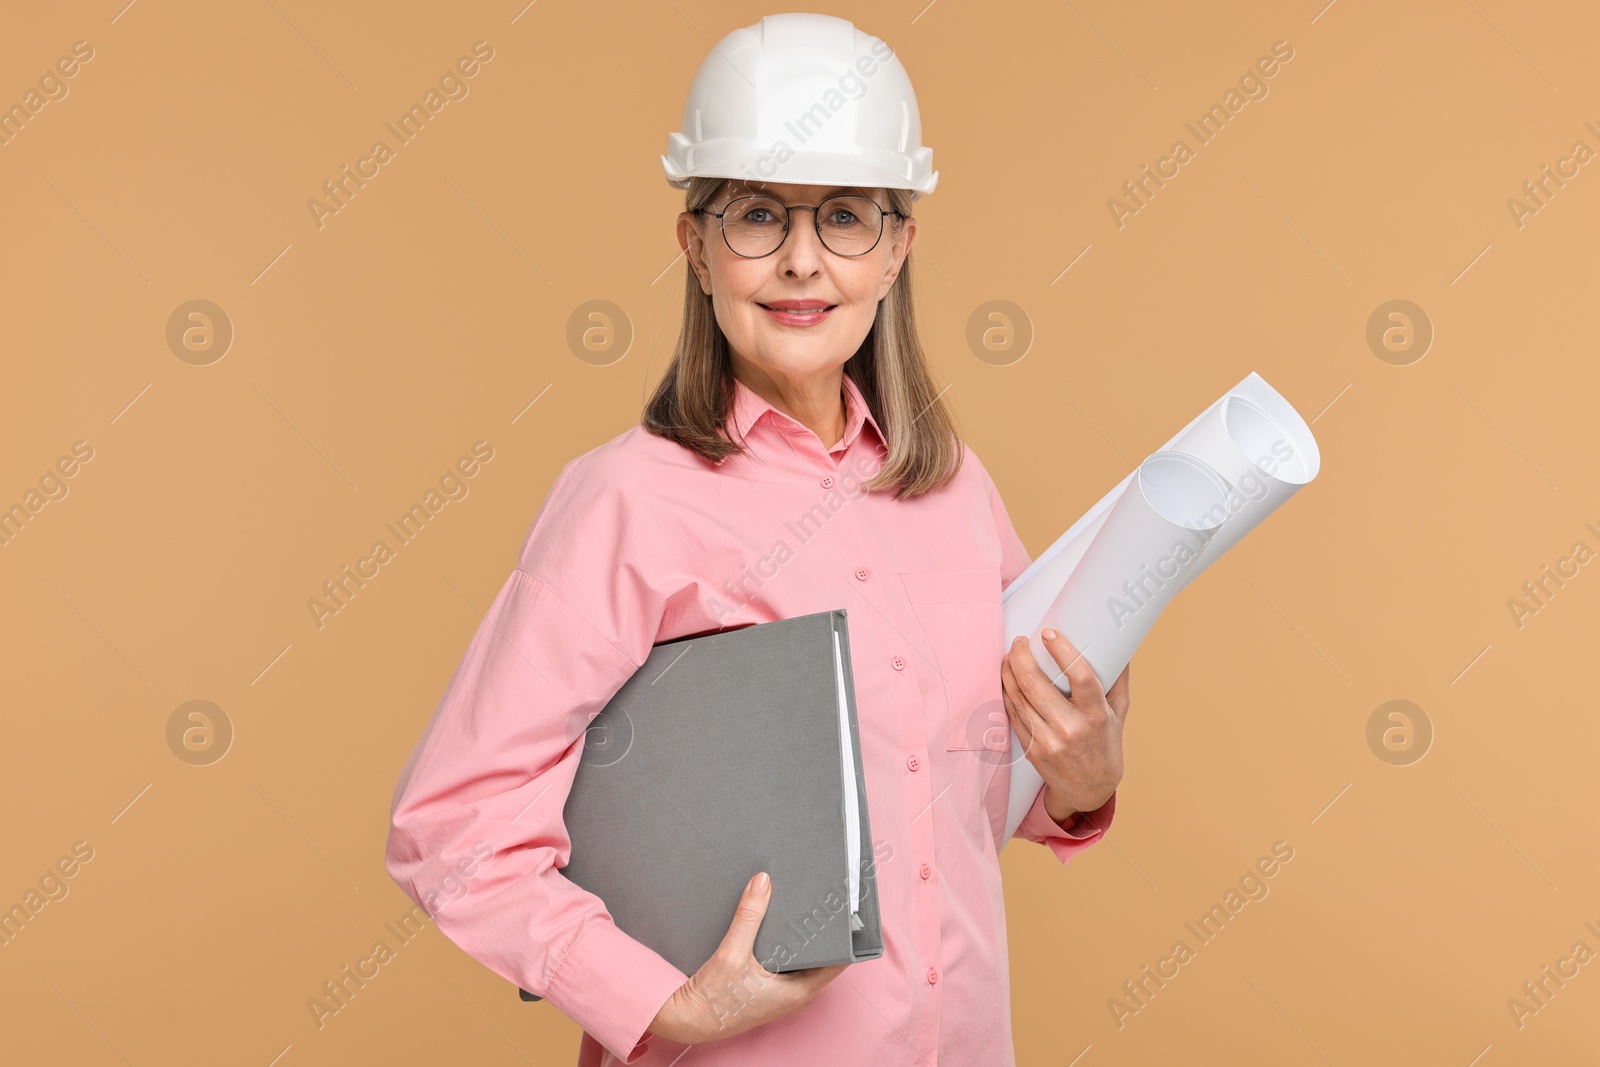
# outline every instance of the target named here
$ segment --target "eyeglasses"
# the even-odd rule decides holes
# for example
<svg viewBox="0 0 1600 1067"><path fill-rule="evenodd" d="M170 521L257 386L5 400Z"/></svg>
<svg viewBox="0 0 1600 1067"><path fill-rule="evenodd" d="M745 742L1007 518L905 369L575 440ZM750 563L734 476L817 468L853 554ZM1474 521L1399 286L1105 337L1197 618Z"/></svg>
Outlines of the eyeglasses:
<svg viewBox="0 0 1600 1067"><path fill-rule="evenodd" d="M813 210L816 230L823 245L837 256L854 257L869 253L881 239L884 214L892 214L902 219L907 217L898 211L886 211L869 198L856 195L840 195L827 198L817 206L785 205L772 197L756 195L737 198L729 202L721 213L695 208L694 213L718 218L726 244L735 254L745 258L759 258L772 254L782 245L789 232L789 213L796 210Z"/></svg>

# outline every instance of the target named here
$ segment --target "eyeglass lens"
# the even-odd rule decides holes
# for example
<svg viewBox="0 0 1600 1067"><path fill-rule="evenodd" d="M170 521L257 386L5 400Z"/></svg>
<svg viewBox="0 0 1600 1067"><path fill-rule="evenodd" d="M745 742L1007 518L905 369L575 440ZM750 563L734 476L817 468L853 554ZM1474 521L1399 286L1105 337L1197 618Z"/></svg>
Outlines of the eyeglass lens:
<svg viewBox="0 0 1600 1067"><path fill-rule="evenodd" d="M830 251L843 256L862 255L874 247L882 232L882 211L876 203L866 197L846 195L829 198L816 207L821 239ZM790 220L787 208L777 199L761 196L739 198L729 203L722 219L724 233L731 249L742 256L757 257L771 253L782 243Z"/></svg>

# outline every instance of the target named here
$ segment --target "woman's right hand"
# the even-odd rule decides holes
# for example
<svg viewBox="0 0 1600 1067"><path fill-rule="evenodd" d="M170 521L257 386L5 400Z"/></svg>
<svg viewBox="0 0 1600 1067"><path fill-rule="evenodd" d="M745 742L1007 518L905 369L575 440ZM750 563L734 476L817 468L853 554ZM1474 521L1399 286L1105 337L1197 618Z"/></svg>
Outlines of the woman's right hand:
<svg viewBox="0 0 1600 1067"><path fill-rule="evenodd" d="M695 1044L729 1037L770 1020L786 1016L805 1007L820 990L843 971L848 963L778 974L766 970L753 956L753 943L770 901L770 878L762 871L746 885L728 930L714 955L663 1004L649 1027L650 1032L677 1043Z"/></svg>

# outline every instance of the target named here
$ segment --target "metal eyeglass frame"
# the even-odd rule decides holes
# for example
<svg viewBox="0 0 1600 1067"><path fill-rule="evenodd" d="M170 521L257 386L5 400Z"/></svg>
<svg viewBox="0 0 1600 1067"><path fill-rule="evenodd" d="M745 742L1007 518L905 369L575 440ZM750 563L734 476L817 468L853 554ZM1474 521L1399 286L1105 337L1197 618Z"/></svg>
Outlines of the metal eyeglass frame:
<svg viewBox="0 0 1600 1067"><path fill-rule="evenodd" d="M784 205L773 196L761 194L752 194L731 199L720 213L701 208L693 209L693 213L717 218L725 244L733 254L745 258L764 258L777 252L786 241L790 231L790 216L794 210L811 210L819 242L827 251L842 258L857 258L871 252L882 239L885 215L895 215L903 221L908 216L894 209L884 209L870 198L857 194L839 194L826 198L817 205ZM745 199L761 199L773 201L785 210L784 235L770 252L754 256L745 255L734 249L727 235L723 219L733 205ZM831 248L822 235L820 223L820 208L835 199L866 199L877 207L880 213L880 225L879 234L871 246L861 252L852 254L840 253Z"/></svg>

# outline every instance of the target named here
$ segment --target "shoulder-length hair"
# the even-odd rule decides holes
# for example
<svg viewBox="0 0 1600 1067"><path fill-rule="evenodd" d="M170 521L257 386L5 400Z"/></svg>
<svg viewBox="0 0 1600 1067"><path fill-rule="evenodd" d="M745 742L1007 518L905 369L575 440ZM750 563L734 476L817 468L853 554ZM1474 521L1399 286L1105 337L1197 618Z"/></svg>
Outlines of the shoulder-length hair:
<svg viewBox="0 0 1600 1067"><path fill-rule="evenodd" d="M857 385L885 438L888 452L881 470L861 486L868 491L895 490L895 499L908 499L944 486L960 469L964 453L952 416L934 386L915 326L910 253L878 308L872 328L842 369ZM703 292L691 267L686 261L684 307L681 330L672 360L648 401L641 421L647 432L675 441L714 463L747 450L727 434L736 389L726 339L717 322L711 296ZM695 176L686 192L687 210L708 207L729 179ZM896 211L911 214L912 198L907 190L884 189Z"/></svg>

